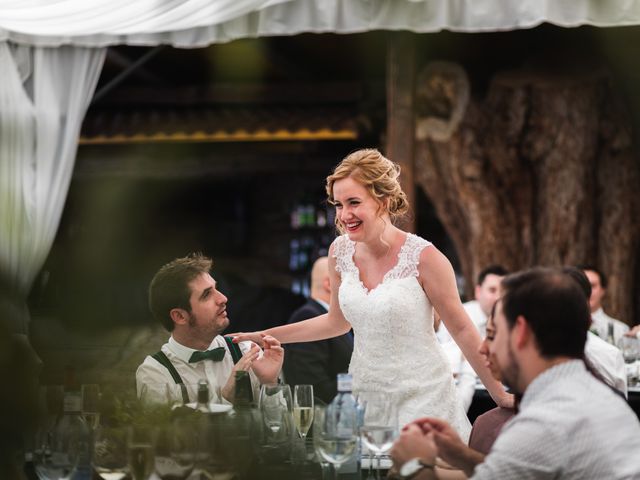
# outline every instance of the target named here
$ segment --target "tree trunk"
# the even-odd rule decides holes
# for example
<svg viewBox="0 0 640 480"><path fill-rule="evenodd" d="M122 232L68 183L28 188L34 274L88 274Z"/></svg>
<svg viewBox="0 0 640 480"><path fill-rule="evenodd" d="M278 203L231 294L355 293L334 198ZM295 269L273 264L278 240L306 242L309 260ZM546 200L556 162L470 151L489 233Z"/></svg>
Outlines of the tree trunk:
<svg viewBox="0 0 640 480"><path fill-rule="evenodd" d="M588 75L564 76L541 72L508 72L495 75L485 99L472 99L466 74L458 65L435 63L426 66L418 76L416 88L416 180L430 198L442 222L455 243L470 294L478 271L490 264L499 263L512 270L538 265L555 266L589 263L598 265L611 279L604 308L612 315L630 323L633 318L633 301L631 293L637 280L635 268L640 237L639 202L634 190L639 185L640 164L633 154L630 127L616 102L606 72L596 71Z"/></svg>

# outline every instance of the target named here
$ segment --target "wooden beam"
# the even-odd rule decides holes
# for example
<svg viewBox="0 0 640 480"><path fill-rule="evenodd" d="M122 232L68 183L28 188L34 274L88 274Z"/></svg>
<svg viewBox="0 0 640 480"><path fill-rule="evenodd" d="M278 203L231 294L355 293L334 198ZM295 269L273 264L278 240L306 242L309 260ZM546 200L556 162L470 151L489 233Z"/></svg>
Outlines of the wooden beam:
<svg viewBox="0 0 640 480"><path fill-rule="evenodd" d="M414 161L414 110L416 65L415 42L414 34L407 32L392 32L389 37L387 49L387 63L386 67L387 83L387 125L386 156L401 165L402 171L400 179L402 187L408 198L411 209L410 214L397 226L411 232L415 232L416 226Z"/></svg>
<svg viewBox="0 0 640 480"><path fill-rule="evenodd" d="M357 82L309 83L297 83L273 85L265 84L250 84L246 85L230 84L218 84L206 86L166 87L121 87L100 100L99 106L146 105L178 105L187 106L194 105L241 104L342 103L352 103L362 101L364 94L362 84Z"/></svg>

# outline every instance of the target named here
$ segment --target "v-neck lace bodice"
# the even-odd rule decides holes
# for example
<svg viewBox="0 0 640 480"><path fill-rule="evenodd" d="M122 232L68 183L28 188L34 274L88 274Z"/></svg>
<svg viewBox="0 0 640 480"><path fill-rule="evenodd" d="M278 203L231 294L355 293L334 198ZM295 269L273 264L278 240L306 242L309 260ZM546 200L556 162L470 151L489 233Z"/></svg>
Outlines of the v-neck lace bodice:
<svg viewBox="0 0 640 480"><path fill-rule="evenodd" d="M354 328L354 349L349 370L353 375L353 390L382 390L398 393L400 422L404 424L422 416L435 416L449 421L465 439L468 435L470 426L456 394L453 378L446 356L437 341L433 326L433 309L418 280L418 268L421 252L432 244L413 234L408 235L398 254L398 261L383 277L382 281L369 291L360 278L360 273L354 261L355 243L345 235L338 237L333 244L333 254L336 259L336 269L341 278L338 296L340 307L345 318Z"/></svg>

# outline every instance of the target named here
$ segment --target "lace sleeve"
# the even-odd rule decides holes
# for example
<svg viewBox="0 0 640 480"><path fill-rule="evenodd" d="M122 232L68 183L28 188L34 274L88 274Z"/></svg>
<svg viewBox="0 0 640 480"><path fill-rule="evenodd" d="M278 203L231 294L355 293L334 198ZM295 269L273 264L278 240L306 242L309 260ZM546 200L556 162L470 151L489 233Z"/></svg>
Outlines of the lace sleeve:
<svg viewBox="0 0 640 480"><path fill-rule="evenodd" d="M432 245L432 243L416 235L408 234L409 236L405 244L399 254L397 278L404 278L409 276L413 276L417 277L419 275L418 268L421 253L424 248Z"/></svg>
<svg viewBox="0 0 640 480"><path fill-rule="evenodd" d="M348 236L345 234L336 238L333 243L333 256L336 260L336 271L340 274L350 271L350 266L352 262L351 258L354 250L353 243L349 241Z"/></svg>

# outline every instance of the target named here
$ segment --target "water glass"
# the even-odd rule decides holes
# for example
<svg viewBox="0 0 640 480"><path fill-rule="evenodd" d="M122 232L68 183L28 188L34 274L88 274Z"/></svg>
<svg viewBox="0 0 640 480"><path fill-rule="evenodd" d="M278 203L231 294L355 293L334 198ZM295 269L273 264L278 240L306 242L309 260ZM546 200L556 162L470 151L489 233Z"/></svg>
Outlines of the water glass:
<svg viewBox="0 0 640 480"><path fill-rule="evenodd" d="M294 386L293 412L295 424L299 435L303 439L305 439L313 421L314 405L314 398L313 385L303 384Z"/></svg>
<svg viewBox="0 0 640 480"><path fill-rule="evenodd" d="M346 411L335 408L316 406L314 410L313 435L314 447L321 461L323 460L333 465L334 480L338 479L338 468L357 453L358 424L356 411Z"/></svg>
<svg viewBox="0 0 640 480"><path fill-rule="evenodd" d="M289 439L289 433L288 428L291 424L292 406L291 390L289 385L271 384L264 384L261 386L259 403L263 419L267 429L267 433L271 432L270 436L272 440L281 441L285 441Z"/></svg>
<svg viewBox="0 0 640 480"><path fill-rule="evenodd" d="M176 419L169 424L159 427L155 439L154 459L155 470L156 474L163 480L182 480L186 478L190 475L194 468L196 460L196 438L193 433L193 426L186 419Z"/></svg>
<svg viewBox="0 0 640 480"><path fill-rule="evenodd" d="M360 432L363 443L369 451L373 453L377 461L377 469L379 475L380 467L380 456L390 450L394 441L398 434L398 416L397 405L394 395L388 392L368 391L358 392L358 400L364 408L364 412Z"/></svg>
<svg viewBox="0 0 640 480"><path fill-rule="evenodd" d="M95 470L102 479L107 480L119 480L125 477L129 471L128 462L127 433L127 429L102 426L99 426L94 433L94 441L93 464Z"/></svg>

